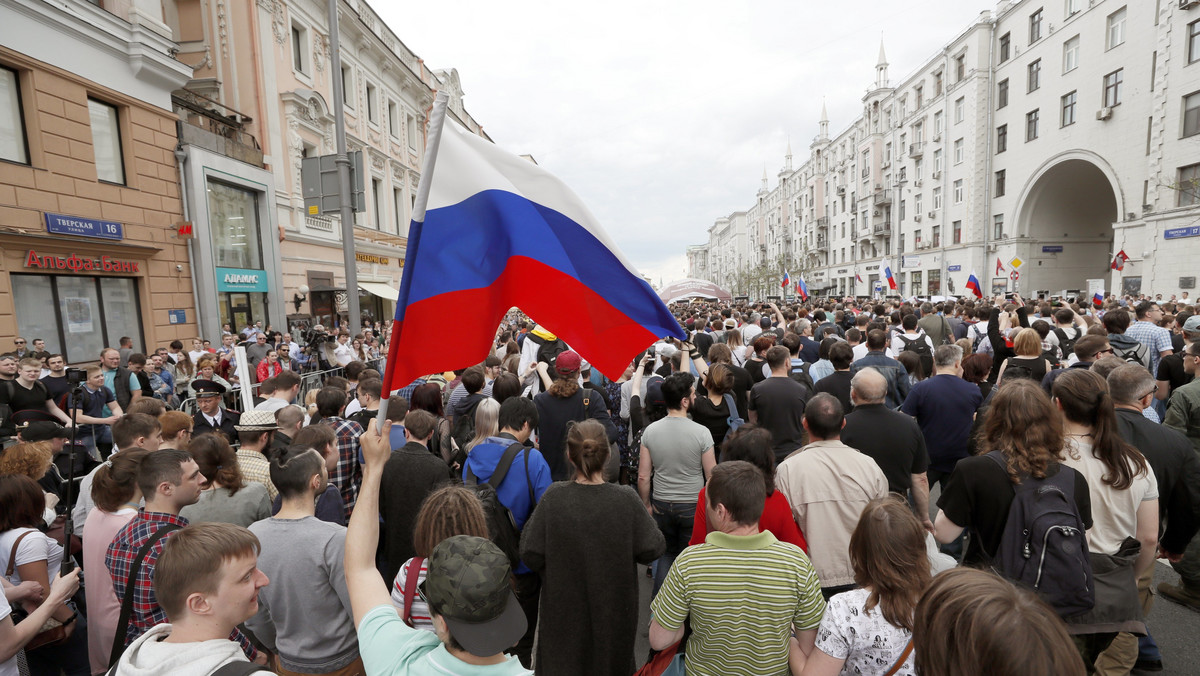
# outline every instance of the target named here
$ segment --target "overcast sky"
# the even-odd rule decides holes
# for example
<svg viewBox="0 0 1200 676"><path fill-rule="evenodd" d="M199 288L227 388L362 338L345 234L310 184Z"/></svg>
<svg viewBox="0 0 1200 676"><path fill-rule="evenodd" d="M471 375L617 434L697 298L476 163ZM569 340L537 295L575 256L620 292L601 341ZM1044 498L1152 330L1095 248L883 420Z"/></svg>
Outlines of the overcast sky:
<svg viewBox="0 0 1200 676"><path fill-rule="evenodd" d="M872 83L881 36L885 42L892 84L907 76L996 3L982 0L896 0L714 2L707 0L683 2L611 0L604 2L442 0L418 3L373 0L372 5L393 30L431 69L457 68L468 109L497 144L517 154L529 154L578 193L628 257L655 285L685 276L685 246L707 241L707 229L717 217L751 207L765 166L774 187L790 137L796 167L803 162L818 128L822 99L828 106L831 135L842 131L861 113L861 98Z"/></svg>

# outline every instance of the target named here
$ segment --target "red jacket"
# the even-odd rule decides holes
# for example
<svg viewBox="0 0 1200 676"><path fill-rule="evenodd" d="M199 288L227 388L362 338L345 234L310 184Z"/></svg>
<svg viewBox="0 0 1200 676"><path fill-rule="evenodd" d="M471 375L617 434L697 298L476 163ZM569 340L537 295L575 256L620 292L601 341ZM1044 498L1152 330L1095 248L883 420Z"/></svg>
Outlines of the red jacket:
<svg viewBox="0 0 1200 676"><path fill-rule="evenodd" d="M759 522L759 532L770 531L779 541L794 544L807 553L807 541L796 523L789 503L781 491L776 490L766 498L764 509ZM692 534L689 546L703 543L709 531L707 525L705 487L699 492Z"/></svg>
<svg viewBox="0 0 1200 676"><path fill-rule="evenodd" d="M282 372L282 367L281 363L277 361L273 365L267 359L263 359L258 365L256 370L257 376L257 382L261 382Z"/></svg>

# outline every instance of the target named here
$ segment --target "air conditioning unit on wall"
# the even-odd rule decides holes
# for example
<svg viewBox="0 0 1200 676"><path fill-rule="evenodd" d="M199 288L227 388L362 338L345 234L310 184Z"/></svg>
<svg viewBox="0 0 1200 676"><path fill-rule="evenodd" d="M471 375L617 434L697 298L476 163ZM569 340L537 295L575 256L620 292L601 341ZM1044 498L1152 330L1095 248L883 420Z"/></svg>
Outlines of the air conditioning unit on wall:
<svg viewBox="0 0 1200 676"><path fill-rule="evenodd" d="M1096 119L1102 121L1111 119L1114 110L1110 107L1102 107L1096 114ZM1195 2L1200 3L1200 0L1194 0Z"/></svg>

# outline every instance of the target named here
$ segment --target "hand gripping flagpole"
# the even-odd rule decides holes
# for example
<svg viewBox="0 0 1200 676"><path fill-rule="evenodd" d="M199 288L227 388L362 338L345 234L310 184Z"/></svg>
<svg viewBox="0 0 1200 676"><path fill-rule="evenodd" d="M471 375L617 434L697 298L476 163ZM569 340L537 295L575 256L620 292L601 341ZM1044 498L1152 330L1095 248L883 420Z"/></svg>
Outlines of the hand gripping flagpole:
<svg viewBox="0 0 1200 676"><path fill-rule="evenodd" d="M412 280L413 266L419 245L428 202L430 187L434 172L449 96L445 91L438 91L430 114L425 147L425 155L414 203L407 241L405 261L396 307L406 309ZM394 326L390 339L383 383L383 391L376 421L377 430L381 433L387 416L388 400L393 389L391 365L395 363L400 342L400 333L405 329L402 321L399 326L399 333Z"/></svg>

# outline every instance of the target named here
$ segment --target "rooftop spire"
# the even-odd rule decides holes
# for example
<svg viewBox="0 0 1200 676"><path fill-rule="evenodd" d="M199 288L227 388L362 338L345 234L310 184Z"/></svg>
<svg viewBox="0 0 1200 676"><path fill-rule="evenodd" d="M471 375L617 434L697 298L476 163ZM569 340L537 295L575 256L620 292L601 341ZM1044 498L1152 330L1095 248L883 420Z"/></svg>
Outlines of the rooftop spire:
<svg viewBox="0 0 1200 676"><path fill-rule="evenodd" d="M884 48L883 40L881 35L880 47L878 61L876 67L876 77L875 88L880 89L888 88L888 65Z"/></svg>
<svg viewBox="0 0 1200 676"><path fill-rule="evenodd" d="M877 63L877 65L882 66L886 66L890 64L888 64L885 52L883 40L881 36L880 48Z"/></svg>

